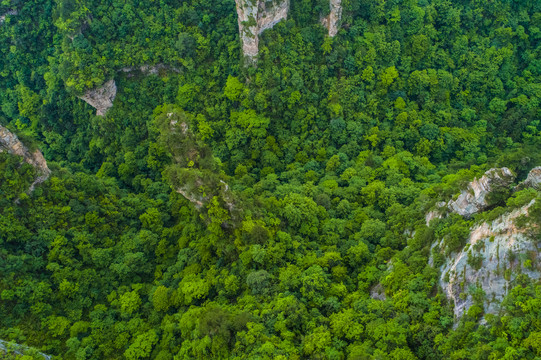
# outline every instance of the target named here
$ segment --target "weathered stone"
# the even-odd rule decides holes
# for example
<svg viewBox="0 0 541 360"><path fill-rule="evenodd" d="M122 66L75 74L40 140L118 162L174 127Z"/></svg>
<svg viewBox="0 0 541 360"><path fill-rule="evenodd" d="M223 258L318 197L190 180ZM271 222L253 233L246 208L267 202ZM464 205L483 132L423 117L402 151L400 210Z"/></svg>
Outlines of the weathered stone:
<svg viewBox="0 0 541 360"><path fill-rule="evenodd" d="M101 86L97 88L87 91L84 95L79 97L97 110L96 115L100 116L104 116L107 112L113 105L113 102L116 96L117 88L114 80L109 80Z"/></svg>
<svg viewBox="0 0 541 360"><path fill-rule="evenodd" d="M335 37L340 27L340 23L342 15L342 0L330 0L330 11L329 15L321 19L322 25L328 29L328 33L330 37Z"/></svg>
<svg viewBox="0 0 541 360"><path fill-rule="evenodd" d="M532 200L528 205L501 216L490 222L483 222L472 227L467 245L457 254L452 256L441 268L440 285L444 293L455 304L454 313L456 318L460 318L474 303L470 291L475 288L481 288L485 294L484 308L486 313L497 313L500 308L500 303L508 291L518 272L528 275L532 279L540 279L541 273L537 265L541 258L537 249L535 240L529 229L518 227L516 221L519 217L528 215L528 209L536 202ZM520 255L524 258L534 257L533 266L520 264ZM433 245L435 252L443 247L442 241ZM432 256L429 263L433 263Z"/></svg>
<svg viewBox="0 0 541 360"><path fill-rule="evenodd" d="M35 186L47 180L51 172L48 167L45 159L40 151L36 149L32 154L28 149L18 138L15 134L11 133L8 129L0 125L0 151L7 151L8 153L22 157L24 161L33 166L38 171L39 175L32 184L28 192L32 192Z"/></svg>
<svg viewBox="0 0 541 360"><path fill-rule="evenodd" d="M21 357L31 350L31 348L26 346L9 342L0 339L0 357L7 353L13 354ZM37 351L37 355L41 356L45 360L51 360L52 358L51 356ZM33 356L32 358L34 359L37 357ZM35 353L35 349L33 352Z"/></svg>
<svg viewBox="0 0 541 360"><path fill-rule="evenodd" d="M463 190L456 200L449 201L448 206L451 211L468 218L491 205L488 200L487 196L491 193L501 190L509 186L515 180L515 175L508 168L504 167L505 168L498 169L494 168L489 170L480 178L473 181L468 185L467 189Z"/></svg>
<svg viewBox="0 0 541 360"><path fill-rule="evenodd" d="M530 187L539 190L541 190L541 167L534 167L529 173L526 179L515 188L515 190L519 190Z"/></svg>
<svg viewBox="0 0 541 360"><path fill-rule="evenodd" d="M239 31L242 46L243 54L249 58L253 58L257 56L259 47L259 36L264 30L269 29L282 20L287 18L289 10L289 0L236 0L236 5L238 17Z"/></svg>
<svg viewBox="0 0 541 360"><path fill-rule="evenodd" d="M377 283L370 291L370 296L372 299L384 301L386 298L385 291L381 283Z"/></svg>

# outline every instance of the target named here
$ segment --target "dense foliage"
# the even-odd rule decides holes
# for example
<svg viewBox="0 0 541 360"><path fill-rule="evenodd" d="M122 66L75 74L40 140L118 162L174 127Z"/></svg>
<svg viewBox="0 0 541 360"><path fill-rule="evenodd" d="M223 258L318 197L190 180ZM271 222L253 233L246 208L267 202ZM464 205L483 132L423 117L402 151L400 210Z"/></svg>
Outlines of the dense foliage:
<svg viewBox="0 0 541 360"><path fill-rule="evenodd" d="M438 269L427 264L433 239L445 237L447 255L463 245L472 221L454 215L426 227L424 214L438 200L450 198L464 183L493 166L509 166L522 180L533 166L540 165L541 125L541 3L537 1L345 0L342 28L333 39L317 21L327 11L324 0L291 0L290 17L262 35L257 66L247 66L241 54L234 0L139 1L135 0L5 0L0 3L0 15L16 8L0 26L0 122L38 141L54 173L46 183L25 194L36 173L17 158L0 152L0 339L31 345L59 359L485 359L538 359L541 355L541 286L520 275L498 314L484 316L480 301L454 326L452 307L438 289ZM112 109L103 118L76 96L114 77L119 90ZM511 198L505 193L494 207L516 205L539 195L531 189ZM159 74L147 74L139 68L161 64ZM383 289L385 296L374 296L375 289Z"/></svg>

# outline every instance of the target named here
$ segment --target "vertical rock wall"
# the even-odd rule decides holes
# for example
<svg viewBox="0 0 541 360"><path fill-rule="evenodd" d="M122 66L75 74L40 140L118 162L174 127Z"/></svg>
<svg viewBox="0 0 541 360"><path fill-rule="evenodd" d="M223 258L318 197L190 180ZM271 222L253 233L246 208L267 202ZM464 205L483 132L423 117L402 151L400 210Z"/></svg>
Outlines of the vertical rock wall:
<svg viewBox="0 0 541 360"><path fill-rule="evenodd" d="M324 17L321 21L323 25L328 29L328 35L331 37L335 37L340 27L340 23L342 15L342 0L330 0L330 12L328 16Z"/></svg>
<svg viewBox="0 0 541 360"><path fill-rule="evenodd" d="M239 31L242 46L243 54L250 58L256 57L258 53L259 43L259 36L264 30L269 29L282 20L287 18L289 10L289 0L236 0L236 6L238 15Z"/></svg>

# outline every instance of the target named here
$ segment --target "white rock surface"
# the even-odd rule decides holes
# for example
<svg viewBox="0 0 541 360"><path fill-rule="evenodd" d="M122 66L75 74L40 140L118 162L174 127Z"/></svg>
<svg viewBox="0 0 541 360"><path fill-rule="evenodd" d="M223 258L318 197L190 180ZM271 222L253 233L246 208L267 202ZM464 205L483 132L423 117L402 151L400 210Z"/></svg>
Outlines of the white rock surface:
<svg viewBox="0 0 541 360"><path fill-rule="evenodd" d="M499 169L494 168L487 171L482 177L471 182L465 190L463 190L456 200L449 201L447 205L451 211L468 218L474 214L487 208L489 205L487 197L490 193L509 186L515 180L515 175L508 168L504 167Z"/></svg>
<svg viewBox="0 0 541 360"><path fill-rule="evenodd" d="M541 190L541 167L534 167L529 173L526 180L525 180L520 184L517 186L515 190L519 190L530 187L539 190Z"/></svg>
<svg viewBox="0 0 541 360"><path fill-rule="evenodd" d="M238 17L239 31L242 46L243 54L249 58L253 58L257 56L259 47L259 36L264 30L269 29L282 20L287 18L289 10L289 0L236 0L236 5Z"/></svg>
<svg viewBox="0 0 541 360"><path fill-rule="evenodd" d="M537 264L541 259L536 246L536 241L528 228L517 227L516 223L519 216L528 216L528 209L536 200L532 200L529 204L499 217L489 223L485 222L473 226L466 246L457 254L453 254L441 268L440 285L444 293L455 305L454 314L458 319L473 305L473 300L470 294L471 287L480 287L485 293L485 313L497 313L499 309L499 304L510 288L510 284L519 271L526 274L533 279L539 279L541 275ZM533 258L532 267L524 267L524 262L519 259ZM482 256L482 262L475 263L467 259ZM434 249L442 248L441 243L434 245Z"/></svg>
<svg viewBox="0 0 541 360"><path fill-rule="evenodd" d="M6 128L0 125L0 152L7 151L8 153L22 157L24 161L36 168L39 174L31 186L29 192L33 191L34 187L48 179L51 172L43 155L38 149L31 153L26 146L20 141L16 135L12 133Z"/></svg>
<svg viewBox="0 0 541 360"><path fill-rule="evenodd" d="M328 29L328 33L330 37L335 37L340 27L340 23L342 15L342 0L330 0L330 11L329 15L321 19L322 25Z"/></svg>
<svg viewBox="0 0 541 360"><path fill-rule="evenodd" d="M113 102L116 96L117 90L116 84L114 80L109 80L101 86L97 88L88 91L82 96L79 97L97 110L96 115L100 116L104 116L107 112L113 105Z"/></svg>

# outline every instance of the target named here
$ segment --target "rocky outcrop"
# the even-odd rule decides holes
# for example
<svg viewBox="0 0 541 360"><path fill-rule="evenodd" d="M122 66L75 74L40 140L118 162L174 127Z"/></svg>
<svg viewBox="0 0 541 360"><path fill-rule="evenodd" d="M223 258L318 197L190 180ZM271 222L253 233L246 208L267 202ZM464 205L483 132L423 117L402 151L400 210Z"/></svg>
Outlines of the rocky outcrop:
<svg viewBox="0 0 541 360"><path fill-rule="evenodd" d="M24 161L33 166L38 171L39 175L32 184L28 192L32 192L35 186L47 180L51 172L43 155L38 149L31 153L28 148L20 141L16 135L12 133L6 128L0 125L0 152L7 151L8 153L22 157Z"/></svg>
<svg viewBox="0 0 541 360"><path fill-rule="evenodd" d="M180 69L178 68L163 64L162 63L154 65L142 65L138 67L124 67L119 70L126 73L139 72L145 75L157 75L161 73L171 71L176 73L180 73Z"/></svg>
<svg viewBox="0 0 541 360"><path fill-rule="evenodd" d="M7 16L13 16L18 15L18 11L16 10L10 10L5 13L6 14L0 15L0 25L4 22Z"/></svg>
<svg viewBox="0 0 541 360"><path fill-rule="evenodd" d="M84 95L79 97L81 99L97 110L96 115L100 116L104 116L107 112L113 105L114 100L117 92L117 88L114 80L109 80L101 86L97 88L87 91Z"/></svg>
<svg viewBox="0 0 541 360"><path fill-rule="evenodd" d="M328 35L331 37L335 37L340 27L340 23L342 15L342 0L330 0L330 12L328 16L323 17L321 21L323 26L328 29Z"/></svg>
<svg viewBox="0 0 541 360"><path fill-rule="evenodd" d="M249 58L253 58L257 56L259 47L259 36L264 30L269 29L282 20L287 18L289 10L289 0L236 0L236 7L238 16L239 32L242 45L243 54Z"/></svg>
<svg viewBox="0 0 541 360"><path fill-rule="evenodd" d="M444 293L455 304L454 313L458 319L473 305L472 291L476 288L480 288L485 294L484 308L486 313L497 313L499 309L499 304L511 287L512 282L520 272L536 280L541 278L540 255L536 245L536 240L531 228L523 225L519 225L517 220L522 216L528 216L528 210L536 201L532 200L529 204L501 216L490 222L485 222L473 226L466 246L457 254L448 260L441 268L440 285ZM444 247L441 242L434 246L435 251Z"/></svg>
<svg viewBox="0 0 541 360"><path fill-rule="evenodd" d="M451 211L467 218L471 217L474 214L485 209L491 205L488 198L489 194L499 191L509 186L515 180L515 175L507 167L498 169L494 168L487 171L482 177L471 182L466 189L461 192L457 199L449 202L448 206Z"/></svg>
<svg viewBox="0 0 541 360"><path fill-rule="evenodd" d="M475 179L467 185L466 189L462 190L457 198L446 203L442 202L437 203L435 209L427 213L425 220L428 227L430 221L436 218L442 218L447 212L456 213L466 218L470 218L475 214L484 210L494 204L491 201L491 195L495 195L498 192L506 191L516 178L509 168L504 167L502 168L493 168L489 170L479 179Z"/></svg>
<svg viewBox="0 0 541 360"><path fill-rule="evenodd" d="M533 188L539 190L541 190L541 167L536 167L531 170L528 175L527 178L514 189L516 191L521 190L525 188Z"/></svg>
<svg viewBox="0 0 541 360"><path fill-rule="evenodd" d="M21 357L25 355L32 356L32 359L37 359L41 357L45 360L52 360L52 357L37 351L29 347L1 340L0 339L0 355L9 354L13 354L17 356L21 356Z"/></svg>

